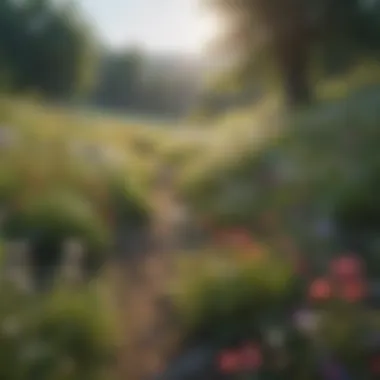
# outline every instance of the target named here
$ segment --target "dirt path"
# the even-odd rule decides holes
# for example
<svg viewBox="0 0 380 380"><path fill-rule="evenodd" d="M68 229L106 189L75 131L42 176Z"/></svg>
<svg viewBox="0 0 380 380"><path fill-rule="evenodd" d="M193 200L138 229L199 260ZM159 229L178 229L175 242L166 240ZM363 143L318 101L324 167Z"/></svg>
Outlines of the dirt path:
<svg viewBox="0 0 380 380"><path fill-rule="evenodd" d="M154 192L153 204L154 208L154 216L150 233L153 235L153 243L148 251L141 254L141 259L133 270L137 272L136 276L127 275L126 268L118 262L118 267L114 269L117 277L116 286L118 294L119 311L123 328L122 332L124 339L118 362L120 380L142 380L149 379L163 367L166 348L171 345L170 336L166 326L169 312L165 300L165 289L172 273L171 262L171 256L176 249L175 232L178 216L179 207L172 190L170 174L164 172Z"/></svg>

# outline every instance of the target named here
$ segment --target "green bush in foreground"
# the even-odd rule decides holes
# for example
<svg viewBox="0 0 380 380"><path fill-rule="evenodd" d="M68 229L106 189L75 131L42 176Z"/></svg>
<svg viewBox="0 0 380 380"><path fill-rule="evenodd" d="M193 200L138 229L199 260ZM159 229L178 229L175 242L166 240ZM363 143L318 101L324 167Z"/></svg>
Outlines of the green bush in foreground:
<svg viewBox="0 0 380 380"><path fill-rule="evenodd" d="M176 290L174 298L183 322L184 335L189 339L204 339L219 343L238 338L248 339L251 334L255 335L263 322L267 319L282 318L287 307L291 305L297 296L297 288L291 267L284 260L265 253L264 257L253 260L232 260L216 256L207 262L202 260L202 266L197 269L197 276L182 274L178 283L175 284Z"/></svg>
<svg viewBox="0 0 380 380"><path fill-rule="evenodd" d="M105 308L94 289L85 289L73 291L63 290L58 290L44 297L30 296L24 296L15 291L1 291L0 296L2 306L0 314L0 378L10 380L107 380L112 379L109 372L116 345L116 336L109 309Z"/></svg>
<svg viewBox="0 0 380 380"><path fill-rule="evenodd" d="M4 226L4 233L7 238L28 239L31 245L33 263L36 269L36 280L43 284L47 276L53 276L62 257L63 242L67 239L75 238L82 242L88 257L86 261L90 263L102 262L102 257L109 242L109 232L106 225L87 201L71 193L60 190L42 194L38 197L31 199L10 214Z"/></svg>

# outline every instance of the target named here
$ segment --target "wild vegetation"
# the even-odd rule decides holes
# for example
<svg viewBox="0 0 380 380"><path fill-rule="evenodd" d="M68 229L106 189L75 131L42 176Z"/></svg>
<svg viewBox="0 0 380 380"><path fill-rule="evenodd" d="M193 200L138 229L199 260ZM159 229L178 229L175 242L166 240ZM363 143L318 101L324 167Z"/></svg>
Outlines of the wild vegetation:
<svg viewBox="0 0 380 380"><path fill-rule="evenodd" d="M240 107L219 101L223 85L206 96L212 105L213 120L204 115L202 128L151 125L83 114L70 108L69 104L92 104L128 109L183 110L183 104L162 102L163 82L154 80L143 87L138 79L143 65L138 52L104 53L86 30L85 23L69 9L46 1L4 1L0 6L0 58L3 95L0 100L0 200L3 264L0 323L0 377L12 380L72 380L113 379L121 335L110 305L103 305L104 291L110 289L104 271L117 254L128 255L126 244L141 232L147 241L157 205L156 185L163 176L162 169L170 169L170 190L188 210L187 231L197 230L201 236L192 238L192 253L183 242L170 259L175 269L165 289L173 311L171 326L177 335L163 378L206 380L258 376L263 379L343 379L348 374L351 378L376 379L380 372L378 303L380 205L377 197L380 90L378 83L378 31L379 1L372 1L365 7L361 1L264 0L212 1L233 31L222 42L239 50L235 66L221 78L245 96ZM32 293L22 290L8 263L18 256L8 248L10 243L27 243ZM61 281L68 242L78 242L83 255L81 283L75 287ZM90 88L82 71L92 72L87 54L93 47L92 54L104 56ZM204 349L199 367L190 354L191 366L181 365L181 359L192 350ZM129 261L131 276L136 262ZM177 101L177 91L167 96ZM57 40L66 48L57 51ZM183 237L175 230L177 240Z"/></svg>

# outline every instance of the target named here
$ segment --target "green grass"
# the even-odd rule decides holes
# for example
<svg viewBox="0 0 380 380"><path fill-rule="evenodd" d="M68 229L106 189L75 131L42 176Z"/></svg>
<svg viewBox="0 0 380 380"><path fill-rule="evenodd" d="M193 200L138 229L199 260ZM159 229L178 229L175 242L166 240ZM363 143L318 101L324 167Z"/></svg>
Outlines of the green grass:
<svg viewBox="0 0 380 380"><path fill-rule="evenodd" d="M153 126L136 123L127 123L114 118L99 118L73 112L61 108L44 106L37 102L26 99L4 97L0 99L0 125L15 138L11 146L3 146L0 151L0 206L7 209L8 215L5 225L6 237L30 238L49 241L47 247L73 235L83 238L92 254L100 257L99 250L107 251L108 244L112 243L115 231L126 226L148 225L151 214L153 184L155 180L157 169L163 161L163 156L160 152L160 145L168 133ZM38 241L38 245L47 246L44 242ZM65 199L63 203L62 193Z"/></svg>

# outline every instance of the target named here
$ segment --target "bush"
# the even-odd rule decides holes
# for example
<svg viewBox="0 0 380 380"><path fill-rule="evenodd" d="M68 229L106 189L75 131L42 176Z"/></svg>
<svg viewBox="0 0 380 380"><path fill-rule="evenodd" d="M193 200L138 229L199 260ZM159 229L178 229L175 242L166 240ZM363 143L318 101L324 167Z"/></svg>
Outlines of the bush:
<svg viewBox="0 0 380 380"><path fill-rule="evenodd" d="M54 379L67 380L111 380L109 370L112 358L115 353L116 337L109 309L103 307L98 296L93 290L80 290L75 293L63 290L49 294L46 298L31 296L24 296L14 290L8 288L6 292L2 291L0 296L2 305L0 320L0 377L9 380L50 380Z"/></svg>
<svg viewBox="0 0 380 380"><path fill-rule="evenodd" d="M205 258L198 263L196 269L192 270L187 262L186 272L179 274L180 281L174 285L176 290L174 298L183 321L183 328L188 339L208 339L215 342L227 342L233 339L248 339L252 335L258 334L261 325L267 319L271 320L275 317L281 319L298 296L297 284L290 265L284 260L269 253L264 253L263 257L252 260L240 260L213 255L206 262Z"/></svg>
<svg viewBox="0 0 380 380"><path fill-rule="evenodd" d="M92 254L95 261L101 261L109 240L109 232L106 225L87 201L71 193L60 190L50 192L28 200L18 208L11 213L4 226L4 233L7 238L13 238L29 239L32 249L32 257L37 270L36 279L43 284L54 274L61 257L63 243L66 239L77 238L83 243L87 254Z"/></svg>
<svg viewBox="0 0 380 380"><path fill-rule="evenodd" d="M122 175L109 175L107 180L109 189L111 208L115 217L115 221L121 226L125 225L132 226L146 226L149 220L150 212L149 205L146 198L146 191L144 191L138 183L134 182L130 179L126 178Z"/></svg>
<svg viewBox="0 0 380 380"><path fill-rule="evenodd" d="M109 378L109 372L116 346L115 331L107 313L95 295L88 291L76 293L64 291L60 291L51 295L46 299L38 319L35 324L35 333L38 340L47 346L45 351L50 355L32 364L31 369L39 378L49 380L58 375L58 371L66 371L66 375L62 373L62 378L84 380L100 379L105 380Z"/></svg>
<svg viewBox="0 0 380 380"><path fill-rule="evenodd" d="M232 142L224 147L211 148L197 159L185 170L180 188L185 198L198 214L212 221L214 225L243 226L261 233L262 214L271 213L281 220L282 232L291 233L299 245L303 245L307 254L317 255L319 250L356 250L375 259L378 248L376 238L379 223L378 216L378 204L375 190L378 186L379 157L377 143L379 136L378 126L380 93L378 89L353 94L347 99L314 106L287 117L283 116L279 133L273 140L263 127L270 122L266 118L259 122L260 133L267 138L249 140L249 135L245 132L247 144L242 148ZM316 231L322 219L331 220L330 236L321 238Z"/></svg>

